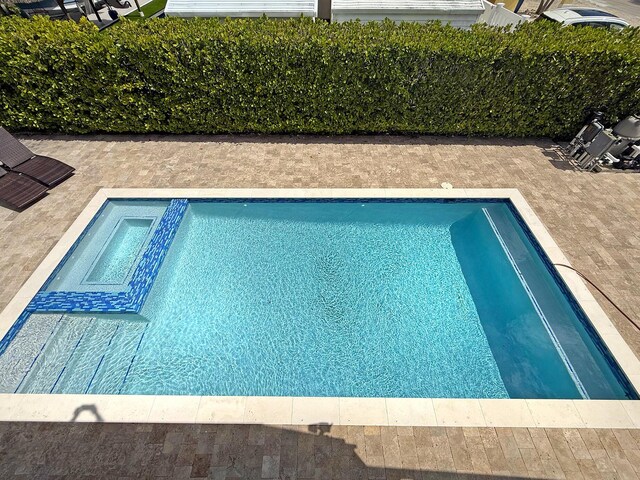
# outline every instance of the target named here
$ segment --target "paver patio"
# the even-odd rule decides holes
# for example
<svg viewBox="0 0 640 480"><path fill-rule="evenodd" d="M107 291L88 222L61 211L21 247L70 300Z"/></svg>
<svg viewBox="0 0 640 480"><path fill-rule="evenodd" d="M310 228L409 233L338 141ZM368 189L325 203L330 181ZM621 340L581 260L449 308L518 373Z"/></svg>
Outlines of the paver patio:
<svg viewBox="0 0 640 480"><path fill-rule="evenodd" d="M76 167L78 173L22 214L0 208L0 310L4 307L100 187L219 187L223 188L366 187L438 188L444 181L456 187L519 188L574 266L594 280L632 317L640 320L640 306L636 300L640 276L640 176L632 173L589 174L572 170L560 158L552 141L416 137L289 137L215 136L24 137L25 142L34 152L55 157ZM637 478L640 473L640 430L595 430L356 427L327 427L323 429L267 426L217 426L0 423L0 477L68 476L141 477L158 475L227 478L419 478L467 478L466 473L542 478ZM594 290L594 294L636 355L640 355L640 334Z"/></svg>

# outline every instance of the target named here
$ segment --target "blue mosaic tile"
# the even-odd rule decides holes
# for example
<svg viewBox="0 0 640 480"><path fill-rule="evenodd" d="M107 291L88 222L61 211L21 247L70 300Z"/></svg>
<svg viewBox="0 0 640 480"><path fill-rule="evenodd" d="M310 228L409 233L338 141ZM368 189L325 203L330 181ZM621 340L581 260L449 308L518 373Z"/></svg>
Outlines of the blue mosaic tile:
<svg viewBox="0 0 640 480"><path fill-rule="evenodd" d="M166 199L171 201L161 220L157 229L134 273L126 291L122 292L39 292L34 298L0 343L0 355L20 329L31 312L84 312L107 313L138 313L144 304L190 201L195 203L206 202L243 203L302 203L306 202L383 203L505 203L540 257L543 263L568 301L576 315L594 341L594 343L606 359L617 378L627 391L637 395L630 382L600 338L597 332L520 214L510 200L499 198L317 198L208 198L206 199ZM43 291L56 275L95 222L106 205L106 201L101 208L54 271L43 287Z"/></svg>
<svg viewBox="0 0 640 480"><path fill-rule="evenodd" d="M29 317L31 313L25 310L21 314L16 321L10 328L0 342L0 355L2 355L8 346L21 329L24 324Z"/></svg>
<svg viewBox="0 0 640 480"><path fill-rule="evenodd" d="M414 198L410 197L406 198L339 198L337 197L331 198L233 198L204 198L190 199L189 202L194 203L206 203L210 202L227 203L307 203L311 202L316 203L436 203L440 204L459 203L505 203L509 200L502 198Z"/></svg>
<svg viewBox="0 0 640 480"><path fill-rule="evenodd" d="M138 312L142 307L149 293L170 246L177 231L188 206L189 201L185 199L179 199L177 200L172 200L167 210L161 219L159 224L150 243L136 269L129 285L130 289L129 293L130 305Z"/></svg>
<svg viewBox="0 0 640 480"><path fill-rule="evenodd" d="M105 313L139 313L150 291L172 241L177 231L188 206L189 201L185 199L174 199L170 203L160 221L125 291L117 292L105 292L39 291L26 308L26 312L60 312L75 313L82 312ZM94 222L95 218L85 230L81 236L56 269L58 271ZM54 278L56 271L50 278Z"/></svg>

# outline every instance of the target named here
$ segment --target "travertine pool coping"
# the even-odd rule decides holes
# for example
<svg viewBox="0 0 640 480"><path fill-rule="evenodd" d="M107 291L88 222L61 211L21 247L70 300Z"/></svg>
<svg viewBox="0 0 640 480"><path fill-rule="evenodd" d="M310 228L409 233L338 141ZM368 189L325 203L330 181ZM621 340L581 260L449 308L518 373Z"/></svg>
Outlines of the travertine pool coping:
<svg viewBox="0 0 640 480"><path fill-rule="evenodd" d="M592 400L445 399L363 398L253 397L94 395L0 394L0 421L89 421L155 423L227 423L298 424L443 426L633 428L640 428L640 401ZM111 198L416 198L502 198L511 200L552 262L570 264L540 220L517 189L102 189L97 193L0 315L0 339L4 336L105 201ZM635 388L640 392L640 363L578 275L569 269L559 267L558 272Z"/></svg>

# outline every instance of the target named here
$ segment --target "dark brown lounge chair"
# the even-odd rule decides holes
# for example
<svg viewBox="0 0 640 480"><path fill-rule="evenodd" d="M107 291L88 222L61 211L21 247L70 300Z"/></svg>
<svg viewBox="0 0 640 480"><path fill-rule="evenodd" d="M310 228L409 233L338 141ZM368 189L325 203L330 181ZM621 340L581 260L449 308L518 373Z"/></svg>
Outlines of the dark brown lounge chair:
<svg viewBox="0 0 640 480"><path fill-rule="evenodd" d="M12 209L20 210L34 203L45 196L47 192L47 187L30 178L13 172L8 172L0 167L0 204L4 204Z"/></svg>
<svg viewBox="0 0 640 480"><path fill-rule="evenodd" d="M21 173L30 177L42 183L50 188L57 185L72 175L75 169L67 164L52 158L44 156L36 155L8 132L4 128L0 127L0 163L11 171L17 173Z"/></svg>

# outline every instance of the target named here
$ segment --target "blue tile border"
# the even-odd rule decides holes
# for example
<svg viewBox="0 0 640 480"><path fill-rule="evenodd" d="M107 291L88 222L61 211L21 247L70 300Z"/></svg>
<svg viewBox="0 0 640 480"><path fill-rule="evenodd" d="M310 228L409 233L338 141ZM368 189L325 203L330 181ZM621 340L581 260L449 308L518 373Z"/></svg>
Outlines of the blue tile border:
<svg viewBox="0 0 640 480"><path fill-rule="evenodd" d="M444 198L426 197L407 197L379 198L375 197L361 198L354 197L350 198L336 197L304 198L290 198L286 197L278 198L255 198L239 197L235 198L225 197L213 197L209 198L193 198L189 199L189 203L291 203L445 203L502 203L511 202L506 198L468 198L448 197Z"/></svg>
<svg viewBox="0 0 640 480"><path fill-rule="evenodd" d="M47 280L40 291L32 300L0 342L0 355L4 352L11 341L20 330L31 313L40 312L60 313L64 312L127 313L139 313L149 293L170 245L175 235L189 203L219 202L224 203L433 203L502 203L507 206L573 310L598 349L606 360L614 374L630 398L638 398L638 394L606 346L544 250L515 206L509 198L317 198L200 198L188 199L154 198L153 201L166 200L171 201L134 273L126 291L120 292L47 292L43 291L55 277L103 211L109 200L104 203ZM130 198L126 200L150 200L145 198Z"/></svg>
<svg viewBox="0 0 640 480"><path fill-rule="evenodd" d="M146 250L135 271L129 284L130 289L129 293L130 301L130 305L135 312L139 312L147 297L159 272L159 270L183 218L189 204L189 200L185 199L177 199L171 201L160 222Z"/></svg>
<svg viewBox="0 0 640 480"><path fill-rule="evenodd" d="M125 291L117 292L103 292L39 291L24 310L29 313L44 312L60 312L73 313L82 312L105 313L139 313L149 293L163 261L185 213L189 202L187 199L173 199L170 203L162 217ZM59 270L82 238L87 232L94 221L92 221L71 250L65 256L56 269ZM49 279L54 278L56 271ZM94 218L99 216L100 211Z"/></svg>
<svg viewBox="0 0 640 480"><path fill-rule="evenodd" d="M128 291L120 292L85 292L63 291L41 292L36 293L36 295L25 309L33 313L38 312L99 312L103 313L116 312L127 312L126 308L129 302L128 300L129 296Z"/></svg>
<svg viewBox="0 0 640 480"><path fill-rule="evenodd" d="M2 355L5 351L11 342L19 332L29 317L31 313L25 310L21 314L8 331L5 335L0 341L0 355Z"/></svg>
<svg viewBox="0 0 640 480"><path fill-rule="evenodd" d="M624 390L627 397L634 400L640 398L632 384L615 359L615 358L606 346L595 328L556 268L515 206L510 200L506 200L506 204L518 224L540 258L542 262L564 296L567 300L571 308L593 342L595 346L602 355L609 366L612 372Z"/></svg>

